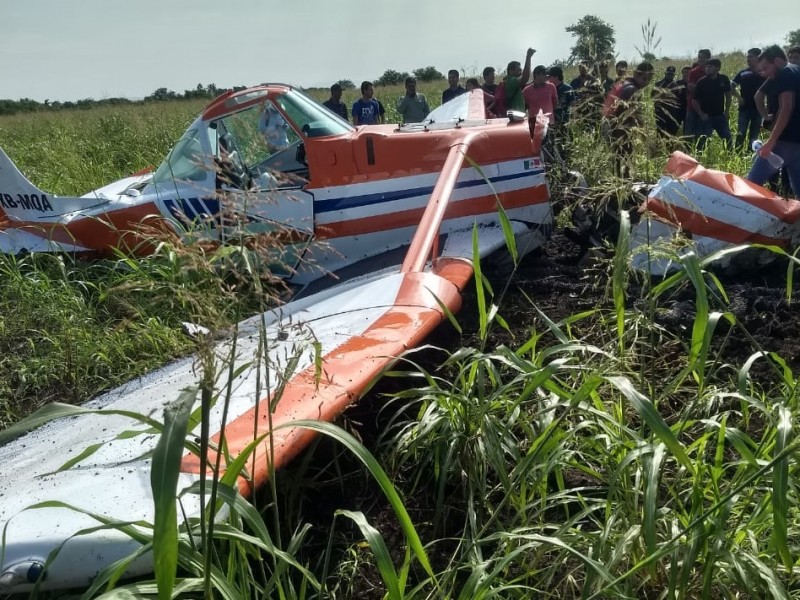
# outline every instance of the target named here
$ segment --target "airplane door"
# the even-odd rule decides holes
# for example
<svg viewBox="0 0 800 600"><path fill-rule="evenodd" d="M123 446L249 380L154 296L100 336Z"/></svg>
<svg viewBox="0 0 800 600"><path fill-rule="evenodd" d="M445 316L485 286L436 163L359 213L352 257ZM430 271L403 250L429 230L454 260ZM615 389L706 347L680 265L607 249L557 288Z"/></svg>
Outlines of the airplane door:
<svg viewBox="0 0 800 600"><path fill-rule="evenodd" d="M272 267L274 275L287 276L297 268L313 239L314 230L313 195L299 186L271 187L259 190L243 199L243 210L249 221L248 230L269 234L268 242L275 242L274 254L276 262Z"/></svg>

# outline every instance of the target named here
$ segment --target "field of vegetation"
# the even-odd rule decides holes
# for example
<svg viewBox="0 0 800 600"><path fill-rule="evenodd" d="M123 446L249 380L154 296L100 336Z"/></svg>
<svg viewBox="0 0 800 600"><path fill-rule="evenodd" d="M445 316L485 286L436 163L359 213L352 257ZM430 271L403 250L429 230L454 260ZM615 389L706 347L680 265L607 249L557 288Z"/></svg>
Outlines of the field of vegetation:
<svg viewBox="0 0 800 600"><path fill-rule="evenodd" d="M179 566L177 582L160 571L153 580L117 584L112 571L101 576L85 597L100 595L108 584L119 588L103 597L173 593L181 597L260 598L790 598L800 590L800 515L795 484L799 403L800 331L792 260L777 255L774 268L733 278L714 272L704 261L690 255L676 274L658 281L630 270L625 218L617 241L579 265L580 250L560 235L507 273L478 276L457 319L437 333L426 348L411 353L335 426L315 425L323 435L300 460L275 476L272 487L246 503L219 489L232 514L225 523L201 528L214 544L172 544L168 531L154 530L153 541L173 554ZM79 262L67 256L0 256L0 430L51 401L76 404L179 356L200 349L182 330L182 321L200 324L223 336L238 320L279 303L284 291L266 284L269 275L240 269L246 249L214 254L190 245L166 244L152 258ZM139 106L0 117L0 145L38 187L59 194L80 194L160 161L203 104L170 101ZM598 129L577 119L568 153L571 166L585 174L597 202L628 199L630 182L615 177L610 152ZM658 139L651 116L636 140L635 179L654 182L677 141ZM746 152L728 151L715 140L701 157L705 164L743 175L751 158ZM377 89L392 122L400 87ZM446 83L421 86L435 106ZM734 73L744 58L727 57L723 72ZM179 418L164 425L180 432Z"/></svg>

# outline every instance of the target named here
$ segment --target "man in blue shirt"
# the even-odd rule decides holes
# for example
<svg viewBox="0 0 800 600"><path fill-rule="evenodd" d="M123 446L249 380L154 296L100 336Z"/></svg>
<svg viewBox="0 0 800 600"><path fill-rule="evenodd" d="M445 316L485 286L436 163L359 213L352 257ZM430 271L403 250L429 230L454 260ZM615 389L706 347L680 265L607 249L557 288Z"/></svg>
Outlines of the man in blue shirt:
<svg viewBox="0 0 800 600"><path fill-rule="evenodd" d="M374 98L374 91L373 84L369 81L363 81L361 87L362 97L357 100L352 107L352 112L353 122L356 126L361 125L371 125L380 123L380 108L378 102Z"/></svg>

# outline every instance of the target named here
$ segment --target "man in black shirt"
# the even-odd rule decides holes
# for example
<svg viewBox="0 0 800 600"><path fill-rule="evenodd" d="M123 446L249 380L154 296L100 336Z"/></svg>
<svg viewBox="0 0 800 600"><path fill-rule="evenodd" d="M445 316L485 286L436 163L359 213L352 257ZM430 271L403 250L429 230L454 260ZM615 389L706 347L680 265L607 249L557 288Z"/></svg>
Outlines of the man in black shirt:
<svg viewBox="0 0 800 600"><path fill-rule="evenodd" d="M481 87L485 92L492 95L493 97L496 92L497 86L495 82L495 67L488 66L484 68L482 75L483 75L484 84Z"/></svg>
<svg viewBox="0 0 800 600"><path fill-rule="evenodd" d="M786 55L779 46L770 46L759 56L758 65L760 72L768 79L765 84L768 103L775 107L775 100L777 105L769 138L765 141L746 179L761 185L776 171L775 166L770 164L770 155L774 153L782 159L795 195L800 192L800 67L787 63Z"/></svg>
<svg viewBox="0 0 800 600"><path fill-rule="evenodd" d="M668 136L676 136L682 119L680 114L676 92L678 85L675 79L676 68L673 66L667 66L664 78L655 83L653 91L655 116L657 128L660 134Z"/></svg>
<svg viewBox="0 0 800 600"><path fill-rule="evenodd" d="M466 93L466 89L460 85L459 81L460 75L459 70L451 69L448 73L448 80L449 86L442 94L442 104L443 104L462 94Z"/></svg>
<svg viewBox="0 0 800 600"><path fill-rule="evenodd" d="M762 123L762 119L755 102L755 95L765 80L759 73L757 67L758 57L761 53L760 48L751 48L747 53L747 67L736 74L732 81L733 89L733 94L737 99L739 103L738 124L736 140L736 147L741 149L747 136L748 145L758 138Z"/></svg>
<svg viewBox="0 0 800 600"><path fill-rule="evenodd" d="M678 106L675 112L680 111L680 114L678 119L679 123L683 124L688 108L688 77L691 67L689 66L684 66L681 70L681 78L676 81L676 87L674 91Z"/></svg>
<svg viewBox="0 0 800 600"><path fill-rule="evenodd" d="M334 83L330 89L331 97L321 104L327 108L344 119L344 120L349 122L348 107L341 101L342 91L342 86L338 83Z"/></svg>
<svg viewBox="0 0 800 600"><path fill-rule="evenodd" d="M705 68L706 75L698 81L694 90L692 100L692 107L696 112L699 118L698 124L698 150L702 151L705 145L706 140L715 130L728 146L730 146L731 134L728 122L728 118L732 95L730 81L728 77L719 73L722 64L719 59L713 58L706 63Z"/></svg>

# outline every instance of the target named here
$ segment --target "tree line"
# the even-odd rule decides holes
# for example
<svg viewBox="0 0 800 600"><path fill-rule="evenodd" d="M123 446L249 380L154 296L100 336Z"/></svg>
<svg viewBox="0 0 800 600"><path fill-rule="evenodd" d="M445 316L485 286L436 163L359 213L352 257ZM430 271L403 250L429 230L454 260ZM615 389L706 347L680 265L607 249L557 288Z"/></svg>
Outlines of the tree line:
<svg viewBox="0 0 800 600"><path fill-rule="evenodd" d="M113 106L131 104L142 104L147 102L198 99L212 99L229 89L237 91L246 87L220 88L212 83L205 86L198 83L196 88L179 93L164 87L159 88L141 100L133 100L125 98L109 98L98 100L87 98L75 101L49 101L39 102L26 97L19 100L0 99L0 115L47 110L74 109L89 109L102 106ZM592 64L597 61L612 59L615 55L615 33L614 26L595 15L586 15L574 23L566 27L565 31L573 36L574 43L566 60L557 63L575 64L581 62ZM372 81L377 86L389 86L402 84L412 74L418 81L427 82L441 80L446 77L432 65L415 69L411 72L388 69L379 77ZM642 25L643 48L637 47L644 60L654 60L656 51L662 39L656 35L657 23L651 23L649 19L647 23ZM788 32L785 42L790 46L800 45L800 29ZM348 79L342 79L337 82L344 89L356 88L356 83Z"/></svg>
<svg viewBox="0 0 800 600"><path fill-rule="evenodd" d="M245 88L245 86L235 86L231 88L221 88L213 83L206 85L198 83L195 89L186 90L182 93L176 92L164 87L159 88L149 95L140 100L134 100L116 97L97 100L90 98L81 99L76 101L52 101L48 99L42 102L27 98L18 100L0 99L0 115L52 110L73 109L90 109L105 106L131 105L178 100L203 99L211 100L224 92L231 90L237 91Z"/></svg>

